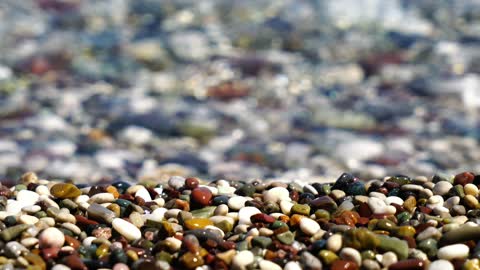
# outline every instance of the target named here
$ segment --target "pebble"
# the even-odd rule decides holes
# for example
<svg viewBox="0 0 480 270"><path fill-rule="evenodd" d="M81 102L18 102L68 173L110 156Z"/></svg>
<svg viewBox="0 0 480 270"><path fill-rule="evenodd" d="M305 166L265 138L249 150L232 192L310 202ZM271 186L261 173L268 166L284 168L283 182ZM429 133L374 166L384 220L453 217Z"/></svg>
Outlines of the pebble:
<svg viewBox="0 0 480 270"><path fill-rule="evenodd" d="M232 261L232 269L235 270L244 270L248 268L246 267L254 262L254 255L251 251L247 250L246 250L238 252L233 258Z"/></svg>
<svg viewBox="0 0 480 270"><path fill-rule="evenodd" d="M82 192L77 187L72 184L68 183L60 183L53 185L50 189L50 194L55 197L61 199L72 199L82 195Z"/></svg>
<svg viewBox="0 0 480 270"><path fill-rule="evenodd" d="M141 231L134 225L131 223L120 218L114 218L112 222L112 225L114 229L128 240L131 241L139 239L142 237Z"/></svg>
<svg viewBox="0 0 480 270"><path fill-rule="evenodd" d="M191 194L191 198L192 202L197 203L202 206L207 206L211 204L211 201L213 197L211 190L205 187L198 187L194 189L193 189Z"/></svg>
<svg viewBox="0 0 480 270"><path fill-rule="evenodd" d="M335 235L330 236L327 241L327 249L333 252L337 253L342 247L342 235L338 234L333 234Z"/></svg>
<svg viewBox="0 0 480 270"><path fill-rule="evenodd" d="M358 266L362 265L362 260L360 252L355 249L349 247L345 247L340 251L339 256L344 260L351 261L355 262Z"/></svg>
<svg viewBox="0 0 480 270"><path fill-rule="evenodd" d="M440 260L436 260L430 263L429 267L428 265L428 270L454 270L454 266L453 265L450 261L441 259Z"/></svg>
<svg viewBox="0 0 480 270"><path fill-rule="evenodd" d="M254 207L244 207L243 209L242 207L238 213L238 216L239 224L243 224L250 225L251 223L251 216L262 212L260 210Z"/></svg>
<svg viewBox="0 0 480 270"><path fill-rule="evenodd" d="M277 264L267 260L261 260L258 264L260 269L263 270L282 270L282 267Z"/></svg>
<svg viewBox="0 0 480 270"><path fill-rule="evenodd" d="M440 181L436 183L432 190L435 195L439 195L442 196L448 193L449 191L453 186L450 182L446 181Z"/></svg>
<svg viewBox="0 0 480 270"><path fill-rule="evenodd" d="M387 206L383 200L375 197L370 197L368 201L368 204L371 210L374 214L383 214L387 212Z"/></svg>
<svg viewBox="0 0 480 270"><path fill-rule="evenodd" d="M27 206L31 206L36 204L39 200L40 199L40 195L35 192L27 190L21 190L17 193L16 198L17 202L21 203L22 207Z"/></svg>
<svg viewBox="0 0 480 270"><path fill-rule="evenodd" d="M16 258L20 256L22 252L27 252L27 249L21 244L17 242L13 241L6 243L5 248L5 255L10 258Z"/></svg>
<svg viewBox="0 0 480 270"><path fill-rule="evenodd" d="M249 200L252 200L252 198L240 196L235 196L228 199L228 207L233 210L236 211L240 210L241 208L245 207L245 203Z"/></svg>
<svg viewBox="0 0 480 270"><path fill-rule="evenodd" d="M58 248L62 247L65 241L65 237L63 233L59 229L52 227L51 227L44 230L40 233L39 239L39 243L40 247L44 248L47 247L58 247Z"/></svg>
<svg viewBox="0 0 480 270"><path fill-rule="evenodd" d="M321 229L319 224L315 221L309 218L305 217L301 219L299 225L302 232L310 236L316 234Z"/></svg>
<svg viewBox="0 0 480 270"><path fill-rule="evenodd" d="M463 259L468 257L469 253L469 248L467 245L463 244L454 244L452 245L444 246L438 250L437 255L439 259L448 260L459 259Z"/></svg>
<svg viewBox="0 0 480 270"><path fill-rule="evenodd" d="M277 203L283 200L290 201L290 197L289 192L286 188L280 187L274 187L274 188L264 191L263 196L265 202L270 202Z"/></svg>

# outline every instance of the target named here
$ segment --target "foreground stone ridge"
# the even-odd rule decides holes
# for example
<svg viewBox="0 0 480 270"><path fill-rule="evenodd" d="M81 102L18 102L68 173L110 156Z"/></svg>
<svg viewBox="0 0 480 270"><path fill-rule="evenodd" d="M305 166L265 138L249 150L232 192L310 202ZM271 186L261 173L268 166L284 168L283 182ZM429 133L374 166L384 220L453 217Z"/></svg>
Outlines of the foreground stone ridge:
<svg viewBox="0 0 480 270"><path fill-rule="evenodd" d="M194 177L186 178L176 176L163 183L148 182L133 184L121 181L105 184L90 185L40 179L32 172L23 175L16 186L0 185L0 266L4 269L143 269L260 269L264 270L331 269L449 269L480 269L480 260L479 191L480 177L468 171L452 176L436 175L430 178L420 176L413 178L401 175L385 177L381 180L363 181L345 172L333 183L293 183L254 181L247 182L221 180L206 182Z"/></svg>

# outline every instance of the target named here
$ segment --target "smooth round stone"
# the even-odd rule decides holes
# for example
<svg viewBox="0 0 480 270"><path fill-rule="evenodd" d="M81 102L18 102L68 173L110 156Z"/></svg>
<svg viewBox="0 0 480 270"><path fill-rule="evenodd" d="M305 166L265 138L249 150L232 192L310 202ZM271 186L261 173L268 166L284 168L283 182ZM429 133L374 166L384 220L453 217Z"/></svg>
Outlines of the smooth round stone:
<svg viewBox="0 0 480 270"><path fill-rule="evenodd" d="M112 222L112 225L114 229L128 240L131 241L136 240L141 238L141 232L136 226L129 222L120 218L114 218Z"/></svg>
<svg viewBox="0 0 480 270"><path fill-rule="evenodd" d="M302 268L298 262L294 261L288 261L290 262L286 263L283 269L284 270L302 270Z"/></svg>
<svg viewBox="0 0 480 270"><path fill-rule="evenodd" d="M280 208L283 214L288 215L289 215L291 214L291 210L294 205L290 200L283 200L279 202Z"/></svg>
<svg viewBox="0 0 480 270"><path fill-rule="evenodd" d="M148 202L152 201L152 199L150 195L150 194L146 188L141 188L143 189L139 189L135 194L135 197L137 197L137 196L141 198L146 202Z"/></svg>
<svg viewBox="0 0 480 270"><path fill-rule="evenodd" d="M149 215L145 215L146 217L146 219L152 220L157 222L161 222L164 218L165 214L168 210L168 209L161 207L156 209L150 214Z"/></svg>
<svg viewBox="0 0 480 270"><path fill-rule="evenodd" d="M444 232L439 242L439 245L442 246L473 240L478 241L480 238L480 226L470 226L464 225L459 228L451 230L447 232Z"/></svg>
<svg viewBox="0 0 480 270"><path fill-rule="evenodd" d="M316 233L321 229L319 224L316 221L306 217L305 217L300 220L299 226L303 233L310 236L315 234Z"/></svg>
<svg viewBox="0 0 480 270"><path fill-rule="evenodd" d="M307 251L305 251L301 253L300 259L301 265L305 266L304 269L319 269L321 270L323 266L321 261L315 256L309 252Z"/></svg>
<svg viewBox="0 0 480 270"><path fill-rule="evenodd" d="M387 206L384 201L378 198L372 197L370 197L368 203L369 206L373 213L374 214L383 214L387 212Z"/></svg>
<svg viewBox="0 0 480 270"><path fill-rule="evenodd" d="M435 195L438 195L442 196L448 193L448 192L453 186L450 182L446 181L440 181L436 183L432 190Z"/></svg>
<svg viewBox="0 0 480 270"><path fill-rule="evenodd" d="M354 209L355 207L355 206L351 201L347 200L343 201L338 207L338 211L350 211Z"/></svg>
<svg viewBox="0 0 480 270"><path fill-rule="evenodd" d="M37 203L40 198L40 195L35 192L28 190L22 190L17 193L16 200L22 204L23 206L27 206L34 205Z"/></svg>
<svg viewBox="0 0 480 270"><path fill-rule="evenodd" d="M473 209L476 209L478 207L479 203L477 199L472 195L465 195L464 200L464 204L469 207Z"/></svg>
<svg viewBox="0 0 480 270"><path fill-rule="evenodd" d="M61 264L56 264L50 269L53 270L71 270L71 268L65 265Z"/></svg>
<svg viewBox="0 0 480 270"><path fill-rule="evenodd" d="M473 184L469 183L464 186L464 191L466 195L478 196L479 192L479 190L477 186Z"/></svg>
<svg viewBox="0 0 480 270"><path fill-rule="evenodd" d="M28 248L33 246L37 244L40 241L37 238L33 237L27 237L29 238L24 238L21 240L21 244L26 247Z"/></svg>
<svg viewBox="0 0 480 270"><path fill-rule="evenodd" d="M286 188L280 187L275 187L270 189L263 192L263 198L265 202L270 202L277 203L282 200L291 201L289 192Z"/></svg>
<svg viewBox="0 0 480 270"><path fill-rule="evenodd" d="M248 225L252 224L251 221L251 216L256 214L261 213L261 211L255 207L242 207L238 213L239 224L246 224Z"/></svg>
<svg viewBox="0 0 480 270"><path fill-rule="evenodd" d="M390 265L389 270L408 270L406 269L413 270L424 270L425 267L427 263L423 260L419 259L409 259L407 260L403 260L396 263Z"/></svg>
<svg viewBox="0 0 480 270"><path fill-rule="evenodd" d="M50 193L55 197L61 199L67 199L75 198L83 194L82 193L75 185L68 183L59 183L54 185L50 188Z"/></svg>
<svg viewBox="0 0 480 270"><path fill-rule="evenodd" d="M397 255L393 252L390 251L383 254L381 262L383 266L387 268L391 265L397 262L398 260L398 259Z"/></svg>
<svg viewBox="0 0 480 270"><path fill-rule="evenodd" d="M41 248L56 247L60 248L61 247L62 247L65 241L65 239L64 235L59 229L52 227L46 229L42 231L39 237L39 244Z"/></svg>
<svg viewBox="0 0 480 270"><path fill-rule="evenodd" d="M432 261L428 267L428 270L454 270L454 267L452 263L447 260L445 260L439 259L441 260Z"/></svg>
<svg viewBox="0 0 480 270"><path fill-rule="evenodd" d="M333 262L330 268L332 270L355 270L359 269L358 265L355 263L351 261L337 260Z"/></svg>
<svg viewBox="0 0 480 270"><path fill-rule="evenodd" d="M339 255L343 260L352 261L356 263L356 264L360 266L362 262L361 254L355 249L348 247L346 247L341 250Z"/></svg>
<svg viewBox="0 0 480 270"><path fill-rule="evenodd" d="M88 202L91 203L103 204L104 203L110 203L115 201L115 198L113 194L111 193L105 192L101 192L103 193L98 193L94 195L91 197L90 198Z"/></svg>
<svg viewBox="0 0 480 270"><path fill-rule="evenodd" d="M241 209L243 207L245 207L245 203L250 200L253 198L240 196L235 196L228 199L228 207L233 210L237 211Z"/></svg>
<svg viewBox="0 0 480 270"><path fill-rule="evenodd" d="M335 235L330 236L327 241L327 249L331 251L336 253L337 252L342 248L342 235L338 234L333 234Z"/></svg>
<svg viewBox="0 0 480 270"><path fill-rule="evenodd" d="M335 189L331 191L330 196L332 196L335 200L339 200L345 197L346 195L346 193L342 190Z"/></svg>
<svg viewBox="0 0 480 270"><path fill-rule="evenodd" d="M15 241L10 241L12 242L8 242L5 246L5 255L8 257L12 258L16 258L20 256L23 251L27 251L27 249L21 244Z"/></svg>
<svg viewBox="0 0 480 270"><path fill-rule="evenodd" d="M381 269L379 263L377 261L370 259L366 259L362 261L362 267L367 270L379 270Z"/></svg>
<svg viewBox="0 0 480 270"><path fill-rule="evenodd" d="M435 196L432 196L428 199L427 204L426 206L431 209L435 208L437 206L443 206L444 200L442 196L438 195L433 195Z"/></svg>
<svg viewBox="0 0 480 270"><path fill-rule="evenodd" d="M259 263L259 268L262 270L282 270L282 267L281 267L277 264L267 260L261 260Z"/></svg>
<svg viewBox="0 0 480 270"><path fill-rule="evenodd" d="M279 241L283 243L283 244L290 245L294 242L294 235L291 231L287 231L276 235L276 237Z"/></svg>
<svg viewBox="0 0 480 270"><path fill-rule="evenodd" d="M209 188L205 187L198 187L194 189L193 189L191 194L191 198L192 202L197 203L202 206L206 206L210 205L213 197L212 191Z"/></svg>
<svg viewBox="0 0 480 270"><path fill-rule="evenodd" d="M459 204L461 199L460 198L459 196L453 196L451 197L446 200L445 201L443 206L449 209L452 209L454 206Z"/></svg>
<svg viewBox="0 0 480 270"><path fill-rule="evenodd" d="M302 204L295 204L291 209L291 213L296 214L304 215L306 216L310 215L310 206Z"/></svg>
<svg viewBox="0 0 480 270"><path fill-rule="evenodd" d="M422 241L430 238L435 239L437 240L441 238L442 234L437 228L431 227L429 227L417 235L416 239L418 240L416 241Z"/></svg>
<svg viewBox="0 0 480 270"><path fill-rule="evenodd" d="M386 199L387 198L385 194L378 192L372 191L374 192L370 192L369 195L370 199L371 197L381 199L379 200L385 201Z"/></svg>
<svg viewBox="0 0 480 270"><path fill-rule="evenodd" d="M251 251L247 250L246 250L238 252L233 258L232 261L232 269L237 270L245 270L250 263L251 265L254 261L254 255Z"/></svg>
<svg viewBox="0 0 480 270"><path fill-rule="evenodd" d="M32 205L30 206L26 206L22 208L22 212L23 211L29 214L34 214L40 211L41 211L41 207L38 205Z"/></svg>
<svg viewBox="0 0 480 270"><path fill-rule="evenodd" d="M469 248L467 245L463 244L453 244L455 245L451 245L445 246L439 249L437 253L437 257L440 259L448 260L459 259L463 259L468 257L469 252Z"/></svg>

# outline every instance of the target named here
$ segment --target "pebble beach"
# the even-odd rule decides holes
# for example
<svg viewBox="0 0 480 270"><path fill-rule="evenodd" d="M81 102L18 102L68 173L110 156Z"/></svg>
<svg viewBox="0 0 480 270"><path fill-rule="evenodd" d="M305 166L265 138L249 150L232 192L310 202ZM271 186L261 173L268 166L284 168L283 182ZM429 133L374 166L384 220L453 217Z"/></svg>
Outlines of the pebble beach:
<svg viewBox="0 0 480 270"><path fill-rule="evenodd" d="M232 269L241 270L254 269L269 270L330 269L334 270L385 269L471 270L480 268L479 190L480 178L472 173L464 172L448 178L436 175L432 178L421 176L412 178L402 175L386 177L382 180L363 181L345 172L333 183L326 184L298 182L294 183L255 181L251 182L222 180L206 182L194 177L185 178L176 176L163 183L150 182L131 184L122 181L114 182L109 185L89 185L40 179L34 172L23 174L18 185L10 187L0 185L0 264L3 269L52 269L56 270L79 269L143 270L148 269Z"/></svg>
<svg viewBox="0 0 480 270"><path fill-rule="evenodd" d="M480 270L480 142L480 2L476 0L337 0L333 1L313 0L1 0L0 9L0 270L87 270L92 269L131 270L323 270L407 270Z"/></svg>

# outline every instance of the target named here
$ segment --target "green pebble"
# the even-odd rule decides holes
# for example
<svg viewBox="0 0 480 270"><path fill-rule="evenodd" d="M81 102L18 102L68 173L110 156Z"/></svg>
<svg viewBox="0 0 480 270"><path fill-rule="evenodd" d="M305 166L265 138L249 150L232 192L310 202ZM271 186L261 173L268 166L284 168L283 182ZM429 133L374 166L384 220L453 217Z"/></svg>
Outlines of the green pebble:
<svg viewBox="0 0 480 270"><path fill-rule="evenodd" d="M276 221L273 222L271 226L271 229L275 230L276 229L280 228L284 226L287 226L284 222L276 220Z"/></svg>
<svg viewBox="0 0 480 270"><path fill-rule="evenodd" d="M390 177L387 181L391 181L396 183L402 185L410 184L411 183L411 179L407 177L401 176L392 176L394 177Z"/></svg>
<svg viewBox="0 0 480 270"><path fill-rule="evenodd" d="M165 251L162 251L156 254L156 259L161 261L165 261L169 263L171 263L173 258L171 254Z"/></svg>
<svg viewBox="0 0 480 270"><path fill-rule="evenodd" d="M376 224L376 229L385 230L389 232L390 232L394 231L397 227L397 226L393 221L386 219L380 219Z"/></svg>
<svg viewBox="0 0 480 270"><path fill-rule="evenodd" d="M321 193L325 195L329 195L331 192L331 186L328 184L324 184L323 186L322 184L321 190L322 192Z"/></svg>
<svg viewBox="0 0 480 270"><path fill-rule="evenodd" d="M256 190L255 188L256 187L251 184L246 184L244 185L238 189L237 189L235 193L243 196L252 197Z"/></svg>
<svg viewBox="0 0 480 270"><path fill-rule="evenodd" d="M224 233L228 233L232 231L233 229L233 224L225 220L219 222L214 224L217 227L221 229Z"/></svg>
<svg viewBox="0 0 480 270"><path fill-rule="evenodd" d="M35 212L35 217L40 218L38 219L45 217L47 217L47 213L44 211L40 211L36 213Z"/></svg>
<svg viewBox="0 0 480 270"><path fill-rule="evenodd" d="M32 225L24 224L18 224L20 225L13 226L1 231L0 234L0 238L7 242L17 237L24 231L30 227Z"/></svg>
<svg viewBox="0 0 480 270"><path fill-rule="evenodd" d="M453 187L453 191L454 195L459 196L462 200L465 196L464 189L462 185L458 184Z"/></svg>
<svg viewBox="0 0 480 270"><path fill-rule="evenodd" d="M401 224L410 220L412 216L411 215L411 214L406 211L404 212L403 212L397 215L398 224Z"/></svg>
<svg viewBox="0 0 480 270"><path fill-rule="evenodd" d="M333 263L335 261L339 259L339 258L336 254L331 251L327 250L322 250L319 252L319 256L322 261L326 264L329 265Z"/></svg>
<svg viewBox="0 0 480 270"><path fill-rule="evenodd" d="M294 235L291 231L287 231L280 234L276 235L277 239L284 244L289 245L291 245L293 243L295 235L294 237Z"/></svg>
<svg viewBox="0 0 480 270"><path fill-rule="evenodd" d="M359 250L370 249L374 250L379 244L380 240L374 233L365 228L359 228L357 229L352 229L344 232L344 240L345 246L353 248Z"/></svg>
<svg viewBox="0 0 480 270"><path fill-rule="evenodd" d="M272 244L272 242L273 242L271 238L262 236L257 236L252 239L252 246L256 247L260 247L264 249L268 247L268 246Z"/></svg>
<svg viewBox="0 0 480 270"><path fill-rule="evenodd" d="M67 229L63 228L57 228L65 235L69 235L67 236L75 237L74 233L71 231Z"/></svg>
<svg viewBox="0 0 480 270"><path fill-rule="evenodd" d="M78 209L78 205L70 199L65 199L61 201L59 205L61 206L59 207L63 207L68 209L72 212L74 212Z"/></svg>
<svg viewBox="0 0 480 270"><path fill-rule="evenodd" d="M15 186L15 191L17 191L26 190L27 188L27 186L23 184L19 184Z"/></svg>
<svg viewBox="0 0 480 270"><path fill-rule="evenodd" d="M291 212L294 214L298 214L306 216L310 215L310 206L303 204L296 204L291 208Z"/></svg>
<svg viewBox="0 0 480 270"><path fill-rule="evenodd" d="M109 255L109 260L113 263L122 263L127 264L128 260L128 258L126 254L123 249L114 249L113 251L112 249L110 256Z"/></svg>
<svg viewBox="0 0 480 270"><path fill-rule="evenodd" d="M436 256L438 249L437 240L431 238L421 241L416 247L426 253L429 258L434 258L432 257Z"/></svg>
<svg viewBox="0 0 480 270"><path fill-rule="evenodd" d="M374 251L370 250L366 250L361 252L361 256L362 260L368 259L373 260L375 260L375 255L376 255Z"/></svg>
<svg viewBox="0 0 480 270"><path fill-rule="evenodd" d="M236 250L240 251L247 250L248 250L248 242L245 240L241 241L236 243Z"/></svg>
<svg viewBox="0 0 480 270"><path fill-rule="evenodd" d="M318 219L325 219L329 220L330 218L330 213L326 210L322 209L318 209L320 210L315 211L315 217Z"/></svg>
<svg viewBox="0 0 480 270"><path fill-rule="evenodd" d="M397 254L398 258L401 260L407 259L408 255L408 245L406 241L398 239L399 238L394 237L390 237L383 235L377 235L377 240L378 238L379 242L378 248L384 252L391 251Z"/></svg>
<svg viewBox="0 0 480 270"><path fill-rule="evenodd" d="M213 216L216 208L216 206L209 206L191 211L193 218L209 218Z"/></svg>
<svg viewBox="0 0 480 270"><path fill-rule="evenodd" d="M280 208L278 204L276 203L271 202L267 202L264 207L264 212L267 213L276 213L280 211Z"/></svg>
<svg viewBox="0 0 480 270"><path fill-rule="evenodd" d="M133 203L129 201L124 199L118 199L114 202L117 204L121 207L127 207L131 204Z"/></svg>
<svg viewBox="0 0 480 270"><path fill-rule="evenodd" d="M10 227L16 225L17 222L16 217L16 216L11 215L6 217L5 217L4 221L3 221L6 226Z"/></svg>

